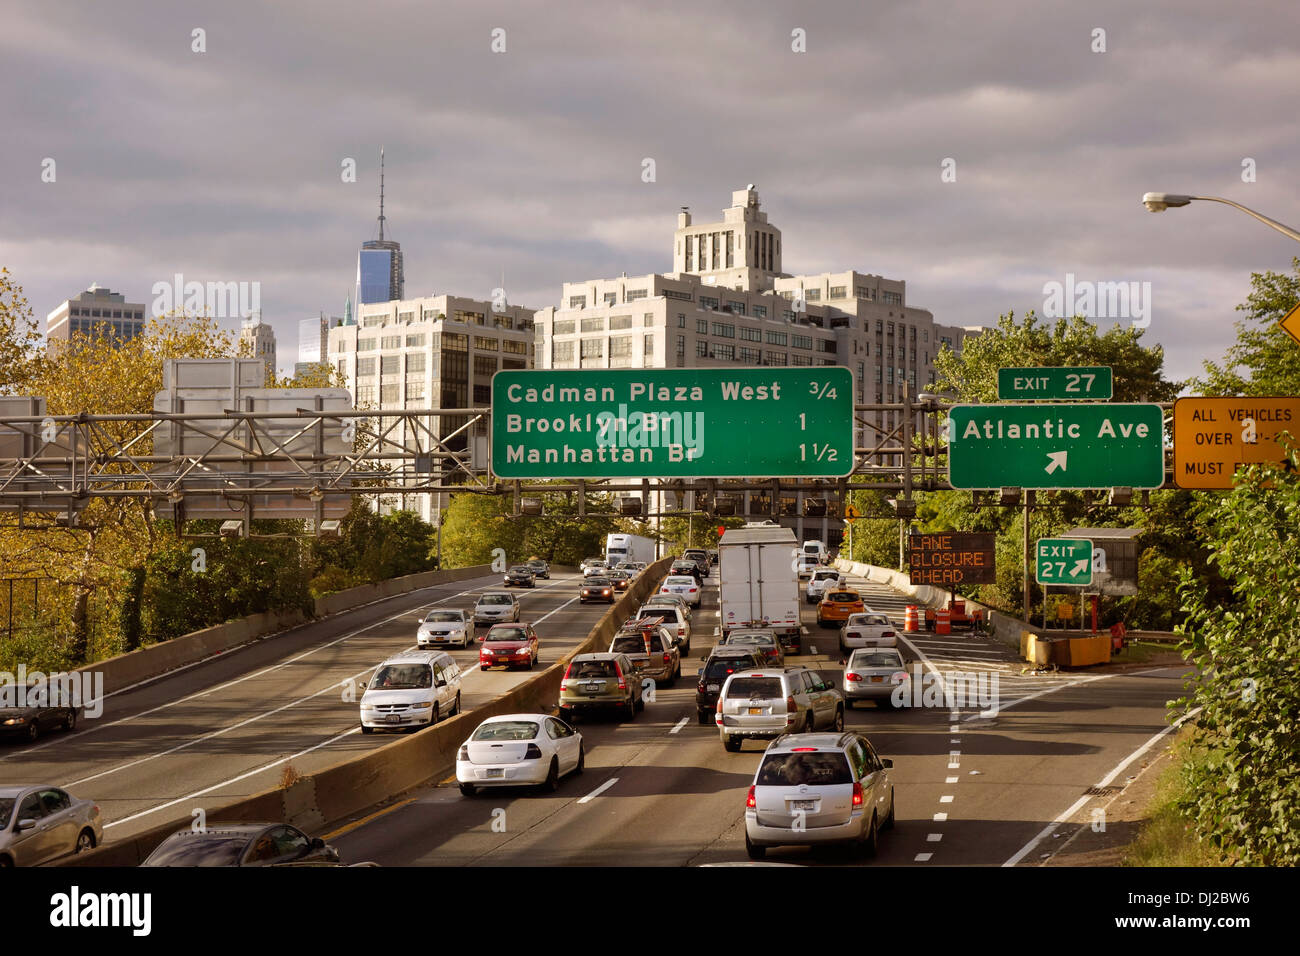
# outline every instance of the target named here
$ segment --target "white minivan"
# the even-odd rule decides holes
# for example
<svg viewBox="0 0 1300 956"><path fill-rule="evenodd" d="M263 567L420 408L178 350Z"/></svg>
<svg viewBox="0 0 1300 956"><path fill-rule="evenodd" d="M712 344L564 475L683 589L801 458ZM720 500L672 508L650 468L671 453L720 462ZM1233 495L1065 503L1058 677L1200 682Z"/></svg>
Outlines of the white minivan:
<svg viewBox="0 0 1300 956"><path fill-rule="evenodd" d="M403 651L380 664L360 701L360 720L363 733L369 734L378 729L401 729L412 730L437 723L440 719L458 714L461 709L461 672L451 655L442 651Z"/></svg>

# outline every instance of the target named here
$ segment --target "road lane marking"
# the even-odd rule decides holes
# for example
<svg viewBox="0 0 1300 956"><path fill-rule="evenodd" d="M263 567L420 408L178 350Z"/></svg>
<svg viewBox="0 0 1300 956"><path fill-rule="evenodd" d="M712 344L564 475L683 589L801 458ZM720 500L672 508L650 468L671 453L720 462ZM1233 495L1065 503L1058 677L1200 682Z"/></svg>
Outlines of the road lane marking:
<svg viewBox="0 0 1300 956"><path fill-rule="evenodd" d="M937 843L941 841L943 837L943 833L932 833L927 835L927 842Z"/></svg>
<svg viewBox="0 0 1300 956"><path fill-rule="evenodd" d="M1093 795L1086 794L1077 800L1001 866L1012 867L1030 853L1060 825L1071 817L1080 809L1093 799ZM1127 767L1165 736L1199 713L1202 708L1199 706L1153 736L1123 760L1097 784L1096 788L1106 787Z"/></svg>
<svg viewBox="0 0 1300 956"><path fill-rule="evenodd" d="M929 861L932 857L933 853L918 853L913 860L916 862L925 862Z"/></svg>
<svg viewBox="0 0 1300 956"><path fill-rule="evenodd" d="M324 835L321 839L327 842L344 835L362 826L379 817L392 812L414 802L416 798L408 798L359 819L338 829Z"/></svg>
<svg viewBox="0 0 1300 956"><path fill-rule="evenodd" d="M671 734L677 734L689 721L689 717L684 717L668 732Z"/></svg>
<svg viewBox="0 0 1300 956"><path fill-rule="evenodd" d="M933 815L933 822L946 822L948 818L948 814L945 812L938 812Z"/></svg>
<svg viewBox="0 0 1300 956"><path fill-rule="evenodd" d="M299 752L279 759L221 782L115 821L103 825L105 829L121 825L206 794L238 782L329 745L347 736L361 732L358 726ZM184 826L179 821L177 826Z"/></svg>
<svg viewBox="0 0 1300 956"><path fill-rule="evenodd" d="M941 796L939 802L942 803L949 803L953 802L954 798L952 795L945 795Z"/></svg>
<svg viewBox="0 0 1300 956"><path fill-rule="evenodd" d="M608 780L595 790L577 801L578 804L586 804L599 795L610 788L617 782L619 778L615 777Z"/></svg>
<svg viewBox="0 0 1300 956"><path fill-rule="evenodd" d="M945 778L945 783L950 784L954 784L959 782L959 777L955 776L950 776Z"/></svg>

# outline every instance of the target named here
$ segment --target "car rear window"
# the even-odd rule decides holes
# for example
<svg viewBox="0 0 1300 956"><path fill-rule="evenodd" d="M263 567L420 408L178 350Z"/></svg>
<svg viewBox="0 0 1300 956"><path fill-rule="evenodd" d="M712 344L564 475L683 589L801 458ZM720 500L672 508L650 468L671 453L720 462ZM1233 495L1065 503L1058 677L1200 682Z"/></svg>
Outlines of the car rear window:
<svg viewBox="0 0 1300 956"><path fill-rule="evenodd" d="M900 655L880 652L864 655L855 653L850 666L867 668L888 667L903 667Z"/></svg>
<svg viewBox="0 0 1300 956"><path fill-rule="evenodd" d="M642 609L638 614L638 618L659 617L667 621L675 623L679 622L679 609L671 605L657 605L652 609Z"/></svg>
<svg viewBox="0 0 1300 956"><path fill-rule="evenodd" d="M852 784L853 778L846 754L836 751L775 754L766 756L756 778L756 786L820 786Z"/></svg>
<svg viewBox="0 0 1300 956"><path fill-rule="evenodd" d="M725 678L728 674L746 669L753 666L753 662L746 658L713 658L706 664L705 677L711 680Z"/></svg>
<svg viewBox="0 0 1300 956"><path fill-rule="evenodd" d="M854 602L858 600L858 595L851 592L833 592L828 595L828 600L832 602Z"/></svg>
<svg viewBox="0 0 1300 956"><path fill-rule="evenodd" d="M780 679L775 677L740 677L732 680L727 690L727 698L732 699L773 699L785 697Z"/></svg>
<svg viewBox="0 0 1300 956"><path fill-rule="evenodd" d="M670 576L664 581L665 585L675 585L695 587L695 578L687 576Z"/></svg>
<svg viewBox="0 0 1300 956"><path fill-rule="evenodd" d="M613 661L586 661L573 663L570 668L567 677L576 679L593 678L613 678L617 676L615 665Z"/></svg>
<svg viewBox="0 0 1300 956"><path fill-rule="evenodd" d="M147 863L151 866L227 867L236 865L249 839L245 836L202 836L195 834L188 834L162 844L148 859Z"/></svg>
<svg viewBox="0 0 1300 956"><path fill-rule="evenodd" d="M611 647L613 653L643 654L646 653L645 643L643 638L639 635L629 635L614 638Z"/></svg>
<svg viewBox="0 0 1300 956"><path fill-rule="evenodd" d="M476 741L522 741L535 739L539 731L539 724L529 721L516 721L505 720L482 724L472 735L471 740Z"/></svg>

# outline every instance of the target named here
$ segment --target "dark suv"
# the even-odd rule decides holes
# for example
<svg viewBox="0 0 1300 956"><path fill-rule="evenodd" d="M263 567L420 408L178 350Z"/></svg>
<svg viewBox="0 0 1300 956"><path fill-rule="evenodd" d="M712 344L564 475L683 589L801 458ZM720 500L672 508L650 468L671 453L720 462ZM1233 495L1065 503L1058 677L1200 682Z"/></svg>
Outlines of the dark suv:
<svg viewBox="0 0 1300 956"><path fill-rule="evenodd" d="M713 723L718 695L724 682L731 673L764 666L765 662L763 653L756 648L741 646L717 646L706 656L705 666L697 670L698 682L696 692L696 702L699 724Z"/></svg>
<svg viewBox="0 0 1300 956"><path fill-rule="evenodd" d="M697 583L702 583L704 575L698 563L690 559L680 558L674 560L669 572L670 576L690 575L696 579Z"/></svg>

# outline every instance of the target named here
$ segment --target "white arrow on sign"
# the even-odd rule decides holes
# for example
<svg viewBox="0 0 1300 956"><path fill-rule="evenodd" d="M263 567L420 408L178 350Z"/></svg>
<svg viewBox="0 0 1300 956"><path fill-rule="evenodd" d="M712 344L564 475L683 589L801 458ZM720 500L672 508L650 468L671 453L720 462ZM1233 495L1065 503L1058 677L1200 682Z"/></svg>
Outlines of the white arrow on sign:
<svg viewBox="0 0 1300 956"><path fill-rule="evenodd" d="M1072 576L1081 576L1087 570L1088 570L1091 563L1090 559L1085 558L1077 561L1072 571Z"/></svg>
<svg viewBox="0 0 1300 956"><path fill-rule="evenodd" d="M1063 472L1067 467L1068 451L1059 451L1061 452L1049 453L1049 464L1045 467L1046 474L1051 474L1059 467Z"/></svg>

